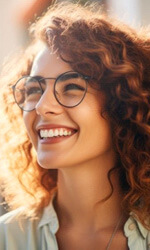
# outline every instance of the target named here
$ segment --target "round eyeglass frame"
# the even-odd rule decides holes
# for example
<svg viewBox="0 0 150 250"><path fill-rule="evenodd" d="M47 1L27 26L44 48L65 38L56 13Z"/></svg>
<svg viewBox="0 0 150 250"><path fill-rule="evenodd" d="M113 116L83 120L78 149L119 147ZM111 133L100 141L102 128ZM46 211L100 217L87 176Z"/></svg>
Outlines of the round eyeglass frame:
<svg viewBox="0 0 150 250"><path fill-rule="evenodd" d="M21 79L29 77L36 80L38 82L41 89L41 95L42 96L44 92L40 82L42 80L55 80L53 87L53 93L56 100L61 106L68 108L72 108L78 106L83 100L86 94L87 90L87 86L88 80L92 77L85 75L84 75L78 72L74 71L68 71L66 72L65 72L61 74L57 77L56 78L50 77L42 77L38 79L36 77L38 76L33 76L33 77L29 75L23 76L17 80L17 81L12 87L13 91L13 95L16 103L21 110L28 112L32 111L36 109L36 104L34 108L30 110L26 110L22 107L19 104L16 99L16 93L15 95L16 87L18 83ZM62 104L57 96L56 91L55 92L56 85L58 81L63 75L68 74L70 73L75 73L80 77L85 80L85 85L86 83L85 87L86 85L85 91L82 98L81 99L77 104L70 106L69 106ZM41 97L39 99L40 100Z"/></svg>

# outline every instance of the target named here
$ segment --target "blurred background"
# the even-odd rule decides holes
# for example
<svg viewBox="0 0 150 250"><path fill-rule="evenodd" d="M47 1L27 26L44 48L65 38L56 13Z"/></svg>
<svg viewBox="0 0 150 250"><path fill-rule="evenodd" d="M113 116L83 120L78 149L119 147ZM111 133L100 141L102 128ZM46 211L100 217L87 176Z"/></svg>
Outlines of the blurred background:
<svg viewBox="0 0 150 250"><path fill-rule="evenodd" d="M0 69L5 58L13 52L14 52L21 47L25 45L28 41L28 34L27 30L30 24L34 21L36 17L41 15L44 10L55 1L49 0L0 0ZM149 25L150 21L150 17L149 13L150 9L150 0L91 0L88 2L97 2L101 3L103 7L108 13L108 14L116 17L120 19L124 22L129 24L137 29L141 26L145 26ZM72 0L67 0L72 2L76 2L78 1ZM88 1L82 0L80 2L84 3ZM65 0L57 0L56 2L63 1Z"/></svg>
<svg viewBox="0 0 150 250"><path fill-rule="evenodd" d="M49 5L53 4L54 0L0 0L0 71L1 73L2 66L5 60L10 55L26 45L29 41L28 34L28 28L32 22L46 10ZM99 2L104 10L109 14L107 15L113 16L128 24L133 27L137 29L141 26L148 26L150 23L150 14L149 16L150 8L150 0L90 0L87 2ZM0 206L0 215L5 212L4 207ZM57 0L57 2L62 1L78 2L74 0ZM88 1L85 0L77 0L84 4ZM0 195L0 203L3 199Z"/></svg>

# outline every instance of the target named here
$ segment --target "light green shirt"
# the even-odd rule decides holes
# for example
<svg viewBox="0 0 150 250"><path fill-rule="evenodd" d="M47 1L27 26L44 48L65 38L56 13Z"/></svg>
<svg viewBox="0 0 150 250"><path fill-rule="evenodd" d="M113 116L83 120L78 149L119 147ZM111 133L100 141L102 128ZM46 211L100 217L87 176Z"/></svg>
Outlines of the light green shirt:
<svg viewBox="0 0 150 250"><path fill-rule="evenodd" d="M18 209L10 212L0 217L0 250L58 250L57 241L55 235L59 227L58 219L52 203L52 201L44 210L42 216L39 220L22 219L20 224L18 221L16 216L20 213L22 209ZM142 224L136 221L131 215L124 226L124 233L128 240L128 246L130 250L150 250L150 231L144 228Z"/></svg>

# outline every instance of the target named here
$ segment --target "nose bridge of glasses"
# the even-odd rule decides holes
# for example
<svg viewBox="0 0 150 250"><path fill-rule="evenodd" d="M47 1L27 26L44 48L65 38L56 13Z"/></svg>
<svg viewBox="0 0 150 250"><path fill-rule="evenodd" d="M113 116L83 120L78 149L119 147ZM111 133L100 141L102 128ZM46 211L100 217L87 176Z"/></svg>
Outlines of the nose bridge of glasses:
<svg viewBox="0 0 150 250"><path fill-rule="evenodd" d="M42 88L42 89L46 90L45 89L49 88L53 89L54 84L56 80L56 78L40 78L42 79L38 79L38 81L40 85Z"/></svg>
<svg viewBox="0 0 150 250"><path fill-rule="evenodd" d="M41 97L47 93L48 90L49 94L54 92L54 85L56 78L39 78L41 79L37 79L37 81L39 84L42 91L42 93Z"/></svg>
<svg viewBox="0 0 150 250"><path fill-rule="evenodd" d="M43 92L36 106L39 106L41 103L41 105L46 102L47 103L50 105L51 102L54 106L55 102L58 104L58 103L55 97L54 92L54 86L56 79L57 78L44 78L40 80L39 83L41 87Z"/></svg>

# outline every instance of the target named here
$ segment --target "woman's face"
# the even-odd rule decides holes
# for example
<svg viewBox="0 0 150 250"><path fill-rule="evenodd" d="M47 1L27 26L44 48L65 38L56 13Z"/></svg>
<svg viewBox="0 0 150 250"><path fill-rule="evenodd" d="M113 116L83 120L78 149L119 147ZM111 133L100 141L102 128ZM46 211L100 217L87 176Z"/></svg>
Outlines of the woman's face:
<svg viewBox="0 0 150 250"><path fill-rule="evenodd" d="M23 117L28 133L37 152L37 158L40 165L44 168L65 168L82 165L84 163L89 163L94 161L92 160L97 160L102 163L104 163L112 160L114 153L112 142L111 131L109 121L101 116L101 112L104 104L104 96L98 91L89 86L85 97L81 103L77 106L72 108L67 108L60 105L56 100L53 94L53 90L54 80L47 80L47 86L44 93L37 104L35 110L28 112L24 111ZM46 78L50 77L55 78L65 72L72 70L70 65L61 60L57 54L51 54L49 48L44 48L36 57L33 64L30 75L33 76L41 76ZM41 132L41 134L44 138L39 137Z"/></svg>

